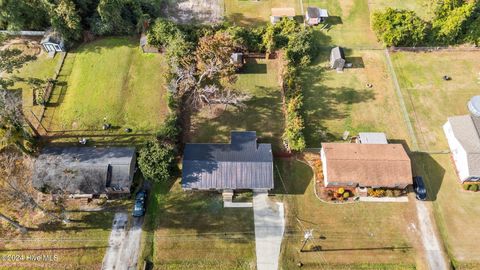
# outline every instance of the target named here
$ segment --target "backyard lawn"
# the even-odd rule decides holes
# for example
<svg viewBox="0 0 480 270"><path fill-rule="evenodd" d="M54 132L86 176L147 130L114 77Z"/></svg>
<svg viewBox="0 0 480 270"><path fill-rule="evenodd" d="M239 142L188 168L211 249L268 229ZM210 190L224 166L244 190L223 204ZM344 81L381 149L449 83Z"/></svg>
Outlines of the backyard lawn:
<svg viewBox="0 0 480 270"><path fill-rule="evenodd" d="M447 150L448 146L442 127L449 116L468 114L467 103L472 96L479 94L480 70L478 63L480 59L480 52L442 51L431 53L417 53L399 52L391 54L393 63L405 100L418 140L421 149L433 151ZM442 80L444 75L450 76L453 80L449 81Z"/></svg>
<svg viewBox="0 0 480 270"><path fill-rule="evenodd" d="M299 261L303 263L302 269L416 269L416 263L422 251L416 237L416 217L413 199L408 203L374 203L330 204L319 201L313 192L313 175L311 169L305 164L292 160L277 160L276 162L281 178L277 177L275 185L278 199L282 199L286 204L286 216L287 220L285 236L282 245L281 264L283 269L294 269ZM306 247L307 252L299 253L303 232L308 229L313 229L314 240L308 243ZM314 246L320 247L320 251L313 251Z"/></svg>
<svg viewBox="0 0 480 270"><path fill-rule="evenodd" d="M77 49L69 53L66 60L48 107L44 123L50 131L100 131L105 119L112 125L113 129L121 131L125 128L132 128L134 133L145 133L154 132L161 124L167 112L165 80L163 76L166 68L166 64L162 55L156 54L143 54L138 47L138 40L131 38L105 38L81 46Z"/></svg>
<svg viewBox="0 0 480 270"><path fill-rule="evenodd" d="M0 256L8 255L33 256L40 256L44 255L49 256L57 256L57 261L28 261L28 260L12 262L3 260L0 264L0 269L97 269L101 268L103 258L107 248L114 212L78 212L68 214L71 221L67 226L60 222L47 223L47 222L30 227L27 223L22 223L30 228L28 233L24 236L17 236L4 234L4 228L0 227L0 232L2 232L2 240L0 240ZM22 210L24 217L21 219L26 222L45 218L40 215L33 215L28 211Z"/></svg>
<svg viewBox="0 0 480 270"><path fill-rule="evenodd" d="M218 270L239 270L256 269L253 212L252 208L223 208L222 194L205 192L185 192L181 189L180 181L176 181L172 186L165 184L155 184L149 204L147 213L143 243L143 257L153 262L155 269L187 269Z"/></svg>
<svg viewBox="0 0 480 270"><path fill-rule="evenodd" d="M306 127L305 132L308 147L320 147L321 141L337 141L341 139L344 132L349 131L351 136L355 136L360 132L386 132L388 140L395 140L399 142L409 141L405 123L402 117L390 77L386 70L384 51L356 51L346 50L346 60L353 63L353 68L345 69L342 74L328 68L329 51L323 50L312 66L306 69L303 74L304 96L304 111ZM367 84L372 84L371 88L367 88Z"/></svg>
<svg viewBox="0 0 480 270"><path fill-rule="evenodd" d="M224 0L225 10L225 15L227 20L232 21L240 25L244 26L248 26L264 24L270 22L271 8L294 8L297 15L301 15L302 13L299 0L264 0L260 1L242 0Z"/></svg>
<svg viewBox="0 0 480 270"><path fill-rule="evenodd" d="M368 0L353 0L349 1L335 0L303 0L303 4L305 11L308 6L320 7L328 10L329 16L325 25L321 24L315 27L321 34L319 41L321 46L339 46L349 48L381 48L381 45L378 43L374 34L370 28L370 16L368 4Z"/></svg>
<svg viewBox="0 0 480 270"><path fill-rule="evenodd" d="M245 104L245 108L237 108L230 106L218 106L206 107L192 117L192 129L189 141L194 142L229 142L230 136L230 131L239 130L249 130L256 131L260 141L265 142L272 143L274 149L278 150L280 148L284 122L282 110L282 103L279 79L279 69L281 66L279 60L250 59L248 64L243 68L239 75L235 87L243 93L247 94L251 98Z"/></svg>
<svg viewBox="0 0 480 270"><path fill-rule="evenodd" d="M418 15L424 19L430 19L431 15L431 8L432 2L427 0L412 0L408 1L400 0L370 0L368 2L372 13L376 11L380 11L384 10L389 7L399 9L413 10Z"/></svg>
<svg viewBox="0 0 480 270"><path fill-rule="evenodd" d="M447 52L415 53L392 53L392 59L418 140L422 149L430 151L440 151L449 149L441 126L447 121L448 116L468 114L467 102L474 95L479 95L478 86L480 79L480 68L477 63L480 59L480 53L475 52L449 51ZM431 199L434 203L435 216L447 249L452 261L459 267L455 269L480 269L480 253L476 247L477 241L466 228L480 226L480 194L463 191L458 179L450 154L425 154L414 154L414 162L416 173L425 177ZM445 75L452 77L452 81L445 81L441 78Z"/></svg>

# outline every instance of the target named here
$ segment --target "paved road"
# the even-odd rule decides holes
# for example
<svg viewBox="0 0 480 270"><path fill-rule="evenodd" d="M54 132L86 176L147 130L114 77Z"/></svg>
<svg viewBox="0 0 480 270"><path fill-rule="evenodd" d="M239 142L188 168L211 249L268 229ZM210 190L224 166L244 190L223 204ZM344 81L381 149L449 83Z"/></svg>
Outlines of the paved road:
<svg viewBox="0 0 480 270"><path fill-rule="evenodd" d="M121 213L116 213L114 218L112 230L109 241L109 247L107 250L103 263L102 269L107 270L126 270L137 269L138 258L139 254L141 236L142 230L143 218L133 218L131 226L127 229L128 214L123 212Z"/></svg>
<svg viewBox="0 0 480 270"><path fill-rule="evenodd" d="M256 253L257 263L257 270L277 270L281 244L284 232L285 223L284 218L284 210L283 203L275 203L270 200L267 193L255 193L253 199L254 220L255 228Z"/></svg>
<svg viewBox="0 0 480 270"><path fill-rule="evenodd" d="M429 269L434 270L446 270L450 268L447 265L447 259L446 259L439 240L434 228L435 228L435 223L433 223L430 214L430 212L427 206L427 202L416 201L417 214L420 227L420 231L422 243L425 250L425 255L427 259Z"/></svg>

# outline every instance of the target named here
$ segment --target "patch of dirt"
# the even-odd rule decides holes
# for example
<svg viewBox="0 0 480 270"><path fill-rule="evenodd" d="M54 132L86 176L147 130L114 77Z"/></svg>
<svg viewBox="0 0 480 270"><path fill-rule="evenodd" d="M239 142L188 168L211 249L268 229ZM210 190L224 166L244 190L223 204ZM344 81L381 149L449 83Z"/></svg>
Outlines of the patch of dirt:
<svg viewBox="0 0 480 270"><path fill-rule="evenodd" d="M40 45L38 40L33 38L32 39L28 38L13 38L6 41L3 46L0 47L0 50L11 49L17 49L21 50L24 54L34 56L39 55L42 51L41 45Z"/></svg>
<svg viewBox="0 0 480 270"><path fill-rule="evenodd" d="M223 18L224 11L223 9L223 5L221 0L180 0L176 1L172 1L168 5L166 9L168 17L180 23L190 23L194 22L205 23L216 23L220 22Z"/></svg>

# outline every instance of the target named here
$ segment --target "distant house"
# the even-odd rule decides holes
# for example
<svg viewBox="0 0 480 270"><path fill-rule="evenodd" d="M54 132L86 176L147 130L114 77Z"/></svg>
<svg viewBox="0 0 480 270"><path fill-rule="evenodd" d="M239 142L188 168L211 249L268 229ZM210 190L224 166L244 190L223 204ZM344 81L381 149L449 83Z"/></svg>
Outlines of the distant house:
<svg viewBox="0 0 480 270"><path fill-rule="evenodd" d="M85 197L97 195L106 195L129 194L133 179L136 161L135 148L117 147L107 148L85 147L50 147L44 149L35 161L32 181L34 188L44 193L50 193L55 194L60 192L64 192L71 195L71 197Z"/></svg>
<svg viewBox="0 0 480 270"><path fill-rule="evenodd" d="M401 144L368 144L346 143L322 143L321 156L324 178L324 185L327 187L344 187L353 188L357 187L361 189L370 188L405 189L410 184L412 184L412 171L410 159L404 148Z"/></svg>
<svg viewBox="0 0 480 270"><path fill-rule="evenodd" d="M293 8L273 8L271 9L271 13L270 20L272 24L274 24L278 22L283 18L286 17L292 19L295 17L295 9Z"/></svg>
<svg viewBox="0 0 480 270"><path fill-rule="evenodd" d="M330 64L332 69L336 69L338 71L342 71L345 66L346 63L344 51L342 48L337 46L331 50L330 59Z"/></svg>
<svg viewBox="0 0 480 270"><path fill-rule="evenodd" d="M305 18L306 23L310 25L316 25L325 21L328 17L328 11L325 9L323 9L315 7L307 7Z"/></svg>
<svg viewBox="0 0 480 270"><path fill-rule="evenodd" d="M143 53L159 53L162 51L157 47L153 46L149 44L148 45L148 40L146 35L143 32L140 39L140 48L142 49Z"/></svg>
<svg viewBox="0 0 480 270"><path fill-rule="evenodd" d="M185 190L213 190L225 192L231 192L238 190L268 191L274 188L273 171L273 160L271 144L257 143L256 131L236 131L231 133L231 141L229 144L209 143L198 143L186 144L184 154L182 170L182 188Z"/></svg>
<svg viewBox="0 0 480 270"><path fill-rule="evenodd" d="M449 146L458 176L461 182L480 182L480 96L475 96L469 101L468 106L471 114L459 116L449 117L447 122L444 124L443 129L448 141Z"/></svg>
<svg viewBox="0 0 480 270"><path fill-rule="evenodd" d="M60 34L52 30L47 31L40 43L43 47L47 53L64 52L66 51L65 44L64 46L64 41Z"/></svg>
<svg viewBox="0 0 480 270"><path fill-rule="evenodd" d="M388 144L388 142L385 133L377 132L360 132L356 140L357 143L366 144Z"/></svg>

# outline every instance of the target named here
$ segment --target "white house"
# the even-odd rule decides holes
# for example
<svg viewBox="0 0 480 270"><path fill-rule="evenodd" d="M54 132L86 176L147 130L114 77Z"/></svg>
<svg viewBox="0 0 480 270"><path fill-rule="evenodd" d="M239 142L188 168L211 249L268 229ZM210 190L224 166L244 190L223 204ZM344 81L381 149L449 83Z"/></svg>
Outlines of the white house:
<svg viewBox="0 0 480 270"><path fill-rule="evenodd" d="M470 101L468 106L472 115L466 115L450 117L443 127L444 132L448 141L449 146L456 169L461 182L476 182L480 181L480 96L475 96Z"/></svg>

